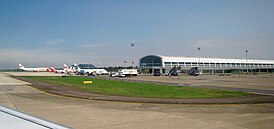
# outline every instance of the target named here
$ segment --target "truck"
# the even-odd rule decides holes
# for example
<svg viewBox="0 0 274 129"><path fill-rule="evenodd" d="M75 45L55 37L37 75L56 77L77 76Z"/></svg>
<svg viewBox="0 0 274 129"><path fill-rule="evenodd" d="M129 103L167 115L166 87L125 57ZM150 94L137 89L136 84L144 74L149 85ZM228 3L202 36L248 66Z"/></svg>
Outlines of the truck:
<svg viewBox="0 0 274 129"><path fill-rule="evenodd" d="M120 69L118 72L118 76L121 77L126 77L137 76L137 69Z"/></svg>

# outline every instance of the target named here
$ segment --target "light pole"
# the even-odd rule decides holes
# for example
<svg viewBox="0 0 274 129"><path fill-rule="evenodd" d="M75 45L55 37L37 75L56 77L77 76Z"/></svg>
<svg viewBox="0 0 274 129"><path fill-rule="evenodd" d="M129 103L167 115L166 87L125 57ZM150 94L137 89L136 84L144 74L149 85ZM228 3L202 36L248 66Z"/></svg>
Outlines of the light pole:
<svg viewBox="0 0 274 129"><path fill-rule="evenodd" d="M197 65L199 68L200 64L200 47L198 47L198 65Z"/></svg>
<svg viewBox="0 0 274 129"><path fill-rule="evenodd" d="M104 67L104 59L102 62L103 67L102 65L103 69Z"/></svg>
<svg viewBox="0 0 274 129"><path fill-rule="evenodd" d="M246 51L246 63L247 73L248 75L248 50L246 49L245 53Z"/></svg>
<svg viewBox="0 0 274 129"><path fill-rule="evenodd" d="M126 65L127 61L125 59L124 61L124 68L126 68Z"/></svg>
<svg viewBox="0 0 274 129"><path fill-rule="evenodd" d="M130 44L132 48L132 63L131 61L132 65L132 69L133 68L134 62L133 57L134 59L133 55L134 57L134 48L135 44L130 42Z"/></svg>

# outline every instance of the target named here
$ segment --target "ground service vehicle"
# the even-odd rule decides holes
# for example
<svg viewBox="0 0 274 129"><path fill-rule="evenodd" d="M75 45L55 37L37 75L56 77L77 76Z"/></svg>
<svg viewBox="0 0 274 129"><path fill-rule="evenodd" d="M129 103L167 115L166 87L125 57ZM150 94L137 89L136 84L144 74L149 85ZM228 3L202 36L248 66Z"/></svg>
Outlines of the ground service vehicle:
<svg viewBox="0 0 274 129"><path fill-rule="evenodd" d="M192 67L187 73L188 75L193 76L198 76L200 74L198 68L199 67Z"/></svg>
<svg viewBox="0 0 274 129"><path fill-rule="evenodd" d="M137 69L122 69L118 71L118 76L121 77L126 77L137 76Z"/></svg>
<svg viewBox="0 0 274 129"><path fill-rule="evenodd" d="M181 67L178 67L174 66L168 73L169 76L179 76L181 72L181 69L180 71Z"/></svg>
<svg viewBox="0 0 274 129"><path fill-rule="evenodd" d="M154 71L153 75L156 76L160 76L161 75L160 71Z"/></svg>
<svg viewBox="0 0 274 129"><path fill-rule="evenodd" d="M117 72L111 72L110 75L110 77L118 77L119 75L119 73Z"/></svg>

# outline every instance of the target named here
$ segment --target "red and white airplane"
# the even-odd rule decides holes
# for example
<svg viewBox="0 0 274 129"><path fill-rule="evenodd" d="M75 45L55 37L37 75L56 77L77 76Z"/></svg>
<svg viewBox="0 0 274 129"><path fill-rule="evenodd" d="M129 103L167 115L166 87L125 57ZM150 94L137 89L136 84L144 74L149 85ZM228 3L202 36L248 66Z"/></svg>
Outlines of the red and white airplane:
<svg viewBox="0 0 274 129"><path fill-rule="evenodd" d="M56 69L53 67L48 68L50 67L45 67L47 68L47 72L53 72L57 73Z"/></svg>
<svg viewBox="0 0 274 129"><path fill-rule="evenodd" d="M62 70L58 70L53 67L49 67L51 68L46 67L48 72L61 73L61 74L66 73L72 73L76 72L76 69L74 67L70 67L70 69L65 63L64 65L64 69Z"/></svg>
<svg viewBox="0 0 274 129"><path fill-rule="evenodd" d="M55 72L53 70L47 67L45 68L47 68L47 72Z"/></svg>
<svg viewBox="0 0 274 129"><path fill-rule="evenodd" d="M64 71L67 73L73 73L77 71L74 67L70 67L70 69L65 63L64 66Z"/></svg>
<svg viewBox="0 0 274 129"><path fill-rule="evenodd" d="M50 72L61 73L65 73L65 70L57 70L53 67L50 67L49 71L50 69Z"/></svg>
<svg viewBox="0 0 274 129"><path fill-rule="evenodd" d="M32 68L26 68L21 64L19 64L19 69L26 71L39 72L46 72L48 69L48 67Z"/></svg>

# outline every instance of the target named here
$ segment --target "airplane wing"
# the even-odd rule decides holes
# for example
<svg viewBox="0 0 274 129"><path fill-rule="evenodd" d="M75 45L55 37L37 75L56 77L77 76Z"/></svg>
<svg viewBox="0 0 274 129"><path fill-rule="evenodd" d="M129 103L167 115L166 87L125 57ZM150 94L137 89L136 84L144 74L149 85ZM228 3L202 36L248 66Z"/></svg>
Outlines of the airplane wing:
<svg viewBox="0 0 274 129"><path fill-rule="evenodd" d="M2 106L0 106L0 128L9 129L70 129L67 127L62 126L51 122L31 116L21 112Z"/></svg>

